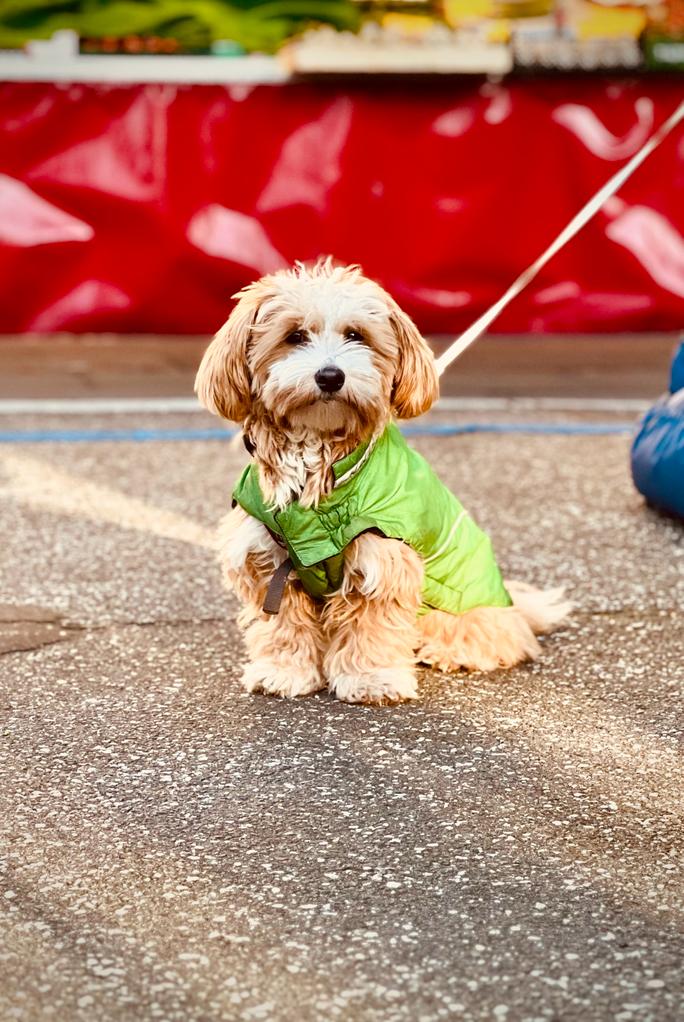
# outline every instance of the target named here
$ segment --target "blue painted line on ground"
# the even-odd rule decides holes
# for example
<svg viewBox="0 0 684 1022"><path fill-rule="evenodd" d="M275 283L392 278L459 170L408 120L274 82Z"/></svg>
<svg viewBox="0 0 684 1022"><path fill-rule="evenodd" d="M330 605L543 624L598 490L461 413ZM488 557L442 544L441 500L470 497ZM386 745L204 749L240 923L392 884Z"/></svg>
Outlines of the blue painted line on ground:
<svg viewBox="0 0 684 1022"><path fill-rule="evenodd" d="M402 433L407 436L444 436L480 433L506 434L579 435L620 435L631 434L635 427L633 422L621 422L619 423L473 423L424 426L417 425L401 427Z"/></svg>
<svg viewBox="0 0 684 1022"><path fill-rule="evenodd" d="M61 443L82 443L119 442L142 443L160 441L225 441L233 438L238 431L213 428L201 429L162 429L92 430L51 429L18 431L0 431L0 443L8 444L56 442ZM433 436L438 437L466 435L479 433L502 434L593 436L627 435L633 433L636 425L631 422L601 423L472 423L402 426L402 432L409 437Z"/></svg>
<svg viewBox="0 0 684 1022"><path fill-rule="evenodd" d="M0 443L83 442L129 442L138 443L163 441L231 440L236 434L237 430L210 429L171 429L85 430L53 429L22 431L0 431Z"/></svg>

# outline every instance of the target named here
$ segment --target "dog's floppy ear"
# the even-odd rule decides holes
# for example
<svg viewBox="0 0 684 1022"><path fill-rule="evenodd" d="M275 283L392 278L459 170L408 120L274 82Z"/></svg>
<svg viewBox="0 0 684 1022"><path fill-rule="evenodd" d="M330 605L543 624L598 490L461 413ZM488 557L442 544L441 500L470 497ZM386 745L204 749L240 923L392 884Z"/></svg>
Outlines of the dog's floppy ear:
<svg viewBox="0 0 684 1022"><path fill-rule="evenodd" d="M252 290L238 294L239 300L226 322L217 333L204 354L195 379L195 391L200 401L209 411L231 421L242 421L248 413L250 405L250 379L247 361L247 346L259 303Z"/></svg>
<svg viewBox="0 0 684 1022"><path fill-rule="evenodd" d="M438 379L433 354L411 318L392 301L390 315L390 321L398 342L398 362L393 383L392 406L398 418L411 418L419 415L428 410L438 396L439 390Z"/></svg>

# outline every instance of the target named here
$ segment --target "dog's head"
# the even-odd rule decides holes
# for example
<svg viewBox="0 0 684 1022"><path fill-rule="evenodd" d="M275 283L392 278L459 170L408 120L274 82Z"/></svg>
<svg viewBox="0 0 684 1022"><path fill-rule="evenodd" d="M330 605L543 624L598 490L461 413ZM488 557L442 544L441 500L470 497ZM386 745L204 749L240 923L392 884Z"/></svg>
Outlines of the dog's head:
<svg viewBox="0 0 684 1022"><path fill-rule="evenodd" d="M282 427L303 427L325 432L351 432L371 426L393 411L400 418L411 418L427 410L437 397L438 383L432 352L412 321L379 285L365 277L358 266L336 267L329 258L309 268L297 263L296 268L264 277L239 292L235 308L206 351L198 372L194 389L207 409L231 421L243 421L247 416L264 417Z"/></svg>

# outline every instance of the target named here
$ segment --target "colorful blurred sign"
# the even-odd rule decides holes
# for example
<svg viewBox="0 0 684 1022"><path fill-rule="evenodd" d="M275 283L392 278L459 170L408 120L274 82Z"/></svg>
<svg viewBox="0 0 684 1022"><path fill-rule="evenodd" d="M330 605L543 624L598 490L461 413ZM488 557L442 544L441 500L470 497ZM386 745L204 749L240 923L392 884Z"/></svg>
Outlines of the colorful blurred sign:
<svg viewBox="0 0 684 1022"><path fill-rule="evenodd" d="M130 0L5 0L0 7L0 47L20 47L68 28L77 33L83 53L109 55L212 54L229 58L251 53L281 53L289 70L299 74L408 72L431 73L504 73L516 66L525 70L684 69L684 0L639 0L617 3L612 0L229 0L147 0L135 3Z"/></svg>

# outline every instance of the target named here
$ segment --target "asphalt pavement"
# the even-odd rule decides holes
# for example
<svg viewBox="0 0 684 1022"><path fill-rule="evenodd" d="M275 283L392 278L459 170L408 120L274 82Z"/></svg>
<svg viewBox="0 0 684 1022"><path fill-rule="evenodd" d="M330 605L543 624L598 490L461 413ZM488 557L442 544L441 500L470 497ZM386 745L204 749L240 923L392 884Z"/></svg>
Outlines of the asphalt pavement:
<svg viewBox="0 0 684 1022"><path fill-rule="evenodd" d="M413 441L490 534L507 575L541 585L565 584L578 609L566 628L545 640L542 660L501 674L446 677L423 670L418 704L377 709L342 704L323 694L292 703L244 694L238 683L243 656L232 598L222 592L215 563L214 530L246 453L229 440L55 441L58 431L174 430L176 436L217 425L200 412L1 413L0 431L40 433L43 441L0 443L0 1019L27 1022L225 1022L439 1022L443 1020L673 1022L684 1017L684 921L683 852L684 528L647 508L632 488L628 468L630 407L475 405L436 411ZM480 424L503 431L442 435L432 427ZM555 432L553 427L612 427L596 433ZM508 428L535 424L549 432L507 432Z"/></svg>

